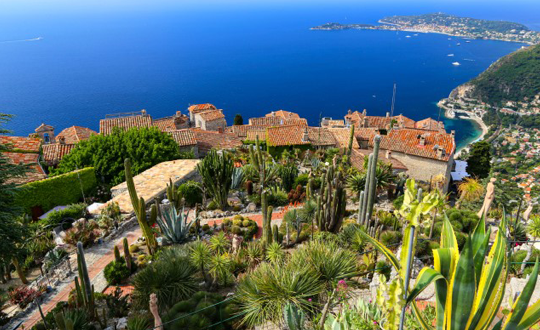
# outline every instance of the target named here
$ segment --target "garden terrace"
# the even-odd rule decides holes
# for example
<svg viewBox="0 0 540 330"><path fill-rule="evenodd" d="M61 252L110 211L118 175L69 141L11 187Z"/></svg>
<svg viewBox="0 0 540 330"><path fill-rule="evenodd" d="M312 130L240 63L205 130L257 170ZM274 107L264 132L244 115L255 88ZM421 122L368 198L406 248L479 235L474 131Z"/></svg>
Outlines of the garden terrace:
<svg viewBox="0 0 540 330"><path fill-rule="evenodd" d="M134 181L139 197L144 198L147 203L151 203L156 198L164 194L166 187L170 179L175 184L192 179L197 175L196 167L200 160L185 159L187 160L175 160L161 163L153 167L134 177ZM129 213L133 212L133 207L129 195L126 182L112 188L111 191L114 198L107 203L117 202L122 213ZM100 209L96 212L102 211Z"/></svg>

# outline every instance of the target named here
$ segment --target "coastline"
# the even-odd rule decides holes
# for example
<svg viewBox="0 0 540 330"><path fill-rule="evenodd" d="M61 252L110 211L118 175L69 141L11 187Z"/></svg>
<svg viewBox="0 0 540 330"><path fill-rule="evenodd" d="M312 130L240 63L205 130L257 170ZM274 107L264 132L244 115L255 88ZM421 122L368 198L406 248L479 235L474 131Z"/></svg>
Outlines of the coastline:
<svg viewBox="0 0 540 330"><path fill-rule="evenodd" d="M488 133L489 129L482 119L472 112L464 110L458 110L452 109L442 104L442 102L440 102L436 105L445 110L444 114L446 118L455 119L466 120L470 120L474 122L478 128L478 131L481 131L480 135L477 138L456 150L454 157L455 159L459 157L463 151L468 152L471 145L479 141L483 140L486 134ZM460 117L456 118L456 113L466 114L466 117Z"/></svg>

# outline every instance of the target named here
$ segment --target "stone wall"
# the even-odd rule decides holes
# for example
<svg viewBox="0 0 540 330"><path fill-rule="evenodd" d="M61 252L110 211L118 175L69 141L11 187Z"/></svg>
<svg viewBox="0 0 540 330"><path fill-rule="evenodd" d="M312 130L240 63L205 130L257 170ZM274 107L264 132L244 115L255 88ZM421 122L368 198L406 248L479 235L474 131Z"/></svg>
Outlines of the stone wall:
<svg viewBox="0 0 540 330"><path fill-rule="evenodd" d="M413 178L420 181L429 182L431 178L441 174L445 175L446 178L443 190L446 192L448 188L453 161L453 155L451 155L448 161L444 161L426 158L398 152L392 152L392 157L402 162L408 169L406 173L410 175Z"/></svg>

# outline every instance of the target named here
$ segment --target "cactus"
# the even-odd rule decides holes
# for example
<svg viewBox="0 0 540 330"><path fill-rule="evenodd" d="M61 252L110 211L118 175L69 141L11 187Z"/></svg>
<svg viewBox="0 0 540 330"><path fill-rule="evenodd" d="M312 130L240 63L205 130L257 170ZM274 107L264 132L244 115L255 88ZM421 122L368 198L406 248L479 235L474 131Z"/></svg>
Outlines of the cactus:
<svg viewBox="0 0 540 330"><path fill-rule="evenodd" d="M316 221L320 230L337 233L341 227L345 213L346 201L344 180L341 171L337 170L336 166L333 165L328 167L321 184L320 194L317 198L317 202Z"/></svg>
<svg viewBox="0 0 540 330"><path fill-rule="evenodd" d="M363 207L364 195L364 191L362 190L359 194L359 208L357 218L357 223L360 224L362 223L362 215L364 214Z"/></svg>
<svg viewBox="0 0 540 330"><path fill-rule="evenodd" d="M121 262L122 259L120 253L118 246L116 246L114 247L114 251L115 261L117 262Z"/></svg>
<svg viewBox="0 0 540 330"><path fill-rule="evenodd" d="M253 181L249 180L247 180L245 184L246 188L246 190L247 194L251 196L253 193Z"/></svg>
<svg viewBox="0 0 540 330"><path fill-rule="evenodd" d="M171 205L178 209L182 206L182 195L180 191L177 186L173 183L171 178L168 185L167 183L166 191L166 195Z"/></svg>
<svg viewBox="0 0 540 330"><path fill-rule="evenodd" d="M272 227L273 241L273 242L280 243L281 243L279 237L279 230L277 225L275 223Z"/></svg>
<svg viewBox="0 0 540 330"><path fill-rule="evenodd" d="M123 241L124 258L126 263L127 268L131 271L129 272L133 272L133 270L132 266L133 266L132 262L132 258L131 254L129 250L129 246L127 238L124 238Z"/></svg>
<svg viewBox="0 0 540 330"><path fill-rule="evenodd" d="M78 277L75 277L75 284L77 295L77 300L79 304L87 309L89 317L93 319L95 315L94 288L90 281L84 253L83 243L79 242L77 244L77 254L78 272L80 280L80 285L79 282Z"/></svg>
<svg viewBox="0 0 540 330"><path fill-rule="evenodd" d="M268 245L268 244L272 243L272 227L271 223L273 208L272 206L268 206L266 193L264 190L262 193L261 200L261 204L263 220L263 232L262 239L264 243Z"/></svg>
<svg viewBox="0 0 540 330"><path fill-rule="evenodd" d="M347 158L349 163L350 163L351 153L352 155L353 142L354 138L355 126L353 125L351 125L349 141L347 153Z"/></svg>
<svg viewBox="0 0 540 330"><path fill-rule="evenodd" d="M304 312L295 305L290 303L288 303L284 308L283 313L285 322L289 330L304 330L305 316Z"/></svg>
<svg viewBox="0 0 540 330"><path fill-rule="evenodd" d="M360 194L359 206L357 222L362 225L364 225L368 233L370 232L374 234L376 233L374 231L377 225L372 221L373 207L375 201L377 185L376 172L381 138L378 134L374 139L374 148L372 154L369 155L368 160L368 164L366 172L366 178L365 189Z"/></svg>
<svg viewBox="0 0 540 330"><path fill-rule="evenodd" d="M277 172L278 168L275 166L268 166L266 162L266 157L261 150L258 136L257 135L255 148L249 148L251 163L258 172L258 183L259 185L258 190L258 194L262 196L262 192L267 185L267 183L272 181L277 176Z"/></svg>
<svg viewBox="0 0 540 330"><path fill-rule="evenodd" d="M308 183L306 189L306 200L310 200L314 195L313 196L314 190L314 182L313 178L310 177L308 181Z"/></svg>
<svg viewBox="0 0 540 330"><path fill-rule="evenodd" d="M129 159L125 159L125 170L126 182L128 189L132 205L140 227L145 238L148 250L151 255L153 255L157 248L157 242L148 223L146 219L146 203L142 196L139 200L136 190L131 169L131 163ZM150 223L155 223L157 216L157 211L155 205L152 205L150 217Z"/></svg>

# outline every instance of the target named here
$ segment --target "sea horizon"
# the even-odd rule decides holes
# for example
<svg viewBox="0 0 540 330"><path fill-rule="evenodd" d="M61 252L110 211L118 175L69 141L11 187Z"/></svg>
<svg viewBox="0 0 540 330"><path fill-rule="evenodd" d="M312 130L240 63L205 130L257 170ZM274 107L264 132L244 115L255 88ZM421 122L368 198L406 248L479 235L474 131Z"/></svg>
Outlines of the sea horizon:
<svg viewBox="0 0 540 330"><path fill-rule="evenodd" d="M279 7L275 5L226 8L215 6L206 10L195 6L187 8L173 6L160 9L89 13L67 10L48 16L37 14L31 24L19 22L15 16L0 22L0 56L4 64L0 69L0 110L17 116L8 126L17 135L27 135L43 122L55 126L57 132L72 125L84 126L99 131L99 120L112 113L145 110L155 118L173 115L178 110L186 112L189 104L212 103L224 110L229 126L238 112L246 119L280 109L296 112L308 119L309 125L318 125L320 116L342 119L349 109L361 111L367 109L368 114L383 116L390 111L393 85L397 84L395 112L417 120L429 117L444 120L447 131L455 129L458 149L481 135L473 121L446 119L435 105L440 99L448 96L452 89L476 76L499 58L520 48L522 44L488 40L472 40L467 44L461 39L439 34L421 34L408 38L413 33L385 31L309 31L310 27L329 22L356 23L375 23L384 16L427 13L437 11L472 17L517 21L537 30L540 25L531 17L520 20L515 12L481 8L465 10L456 6L424 4L416 6L379 7L374 5L356 6L345 4L332 7L303 5ZM458 67L450 65L456 60L463 64Z"/></svg>

